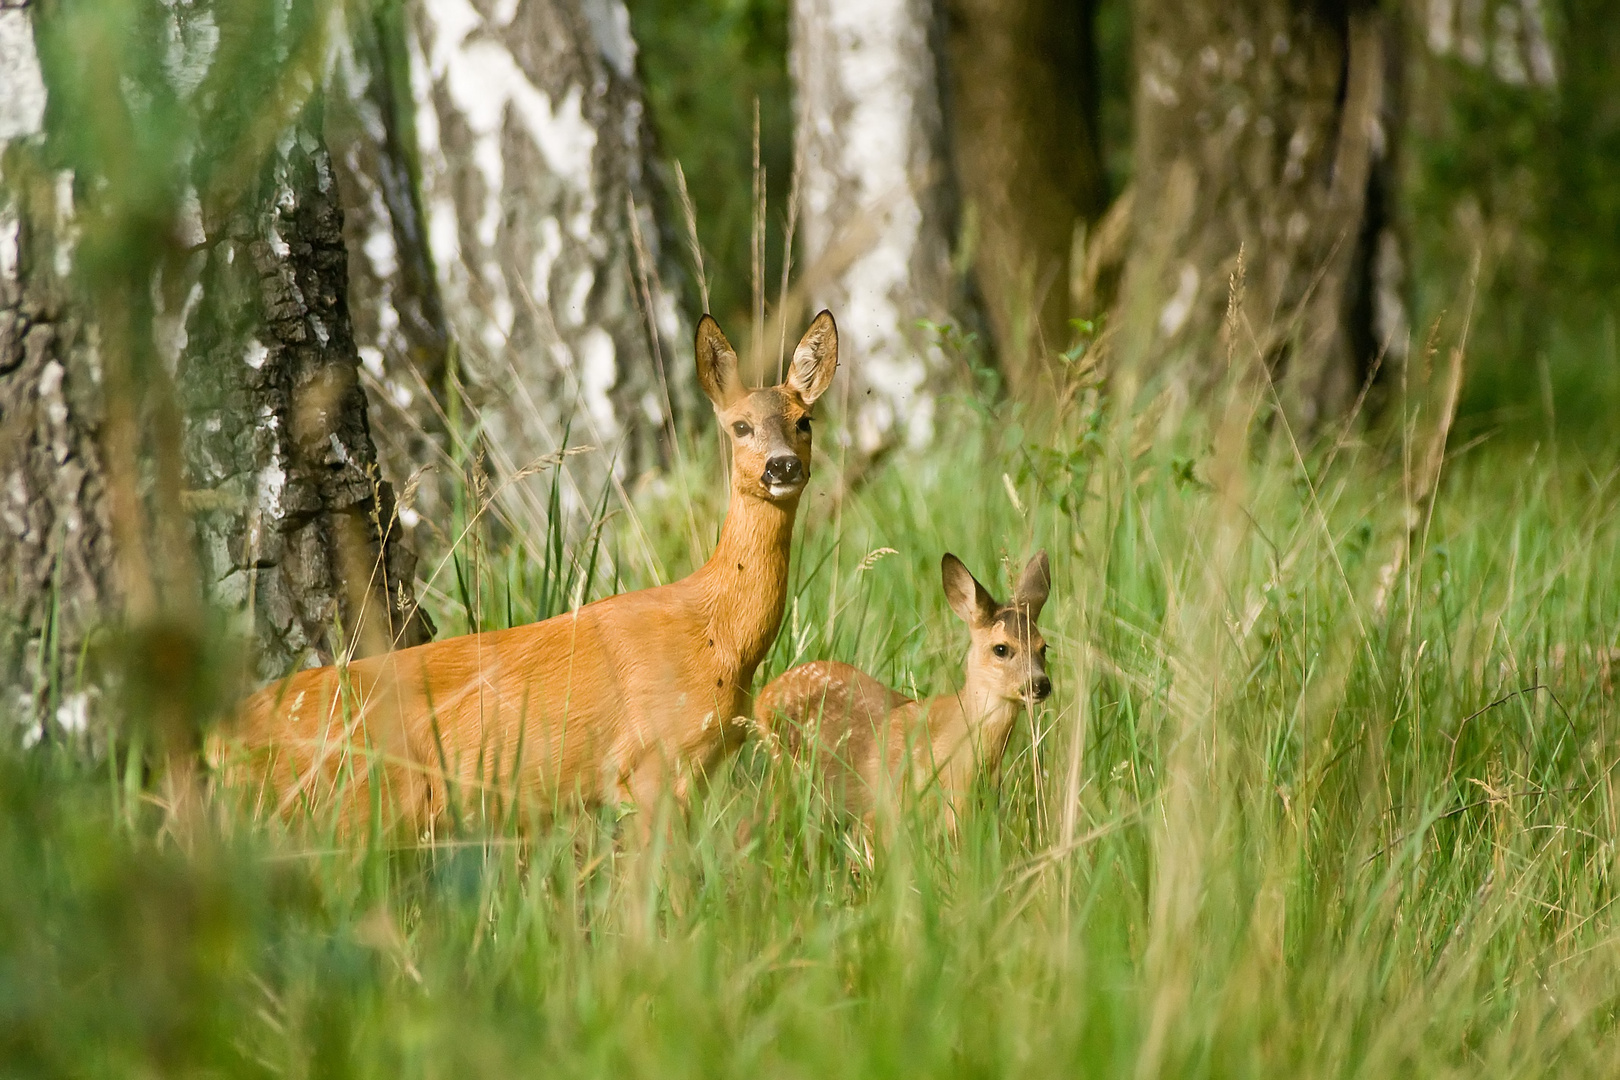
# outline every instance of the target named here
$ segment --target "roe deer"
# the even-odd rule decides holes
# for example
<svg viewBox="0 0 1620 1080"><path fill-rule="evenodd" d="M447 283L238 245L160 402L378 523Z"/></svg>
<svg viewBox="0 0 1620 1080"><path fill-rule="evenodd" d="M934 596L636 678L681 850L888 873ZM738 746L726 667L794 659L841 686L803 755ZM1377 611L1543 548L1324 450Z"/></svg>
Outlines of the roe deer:
<svg viewBox="0 0 1620 1080"><path fill-rule="evenodd" d="M603 599L535 624L452 638L349 663L302 671L263 689L243 702L234 734L210 754L221 765L235 741L261 794L276 798L281 813L302 805L337 805L345 825L369 806L374 774L386 788L377 794L390 817L426 825L454 798L491 810L514 801L545 812L576 794L587 803L630 801L645 811L669 781L684 800L692 768L702 769L741 738L753 674L777 635L784 609L793 522L811 468L811 407L829 386L837 366L837 330L831 314L823 310L797 346L784 384L748 391L740 381L737 355L712 318L704 315L696 330L697 377L732 442L729 507L716 549L707 564L678 582Z"/></svg>
<svg viewBox="0 0 1620 1080"><path fill-rule="evenodd" d="M849 812L871 820L880 799L894 794L903 782L916 790L937 777L953 829L964 798L979 770L997 768L1018 713L1028 701L1043 701L1052 689L1045 665L1046 644L1035 624L1050 590L1047 554L1042 550L1024 567L1011 604L999 605L954 554L944 554L941 567L944 591L952 610L970 627L971 642L965 664L966 678L962 690L918 702L890 689L871 676L847 664L822 660L797 666L771 681L757 696L754 715L756 728L793 756L819 770L833 798Z"/></svg>

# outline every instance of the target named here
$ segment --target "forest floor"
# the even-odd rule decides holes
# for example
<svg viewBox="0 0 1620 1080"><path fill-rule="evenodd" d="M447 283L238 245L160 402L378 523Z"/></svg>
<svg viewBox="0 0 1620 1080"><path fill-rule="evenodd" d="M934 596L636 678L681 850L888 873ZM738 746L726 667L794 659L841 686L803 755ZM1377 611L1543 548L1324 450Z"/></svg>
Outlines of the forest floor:
<svg viewBox="0 0 1620 1080"><path fill-rule="evenodd" d="M614 809L567 815L524 836L474 825L432 845L335 839L315 823L265 825L218 807L203 835L178 844L130 772L62 747L0 752L0 1071L8 1075L545 1076L1613 1076L1620 1072L1620 804L1614 782L1620 724L1620 484L1610 456L1504 438L1440 451L1448 422L1434 410L1299 455L1287 430L1238 391L1210 424L1160 439L1162 417L1118 425L1082 400L1054 427L963 404L937 452L889 458L843 493L838 449L818 454L800 522L787 619L760 679L812 657L848 660L909 693L941 693L958 681L966 637L939 588L939 556L952 550L995 592L1037 547L1052 555L1053 595L1042 617L1056 693L1026 721L954 837L923 800L879 847L823 811L807 777L745 746L648 850L631 850ZM707 430L687 446L684 470L619 510L603 548L619 568L585 582L586 545L488 538L453 552L427 596L443 634L533 618L579 597L681 575L706 555L724 509L722 468Z"/></svg>

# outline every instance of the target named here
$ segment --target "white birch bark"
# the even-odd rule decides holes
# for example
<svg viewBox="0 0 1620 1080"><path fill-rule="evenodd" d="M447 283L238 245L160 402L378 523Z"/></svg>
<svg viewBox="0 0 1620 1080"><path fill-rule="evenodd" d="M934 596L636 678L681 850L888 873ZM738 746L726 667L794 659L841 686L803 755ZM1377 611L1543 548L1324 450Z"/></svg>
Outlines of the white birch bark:
<svg viewBox="0 0 1620 1080"><path fill-rule="evenodd" d="M234 214L204 227L183 317L186 330L176 351L177 383L186 415L186 452L205 587L216 605L245 612L253 628L257 674L275 678L293 668L423 643L434 630L414 602L415 559L395 521L395 495L378 466L345 297L348 278L340 209L329 155L318 138L319 110L312 108L297 119Z"/></svg>
<svg viewBox="0 0 1620 1080"><path fill-rule="evenodd" d="M934 397L945 373L945 358L918 321L944 322L954 314L951 245L953 202L942 112L936 4L924 0L794 0L791 17L791 71L795 82L796 152L801 179L806 272L813 284L812 304L832 309L839 321L840 339L851 352L847 365L848 423L858 450L869 454L892 442L925 445L933 436ZM837 272L820 282L818 268Z"/></svg>
<svg viewBox="0 0 1620 1080"><path fill-rule="evenodd" d="M421 396L444 392L420 373L435 370L433 335L454 341L455 368L494 471L508 475L568 444L595 446L597 453L570 460L566 496L576 511L594 501L611 461L621 477L659 462L666 423L685 398L687 346L671 299L648 281L658 342L650 332L629 215L634 204L650 271L658 266L658 239L644 167L645 127L627 11L619 0L409 0L402 40L408 72L407 126L378 102L375 57L351 47L339 70L363 146L337 146L345 187L361 194L351 232L360 351L391 406L429 428L433 409ZM400 174L402 153L418 161L417 189L398 199L368 160ZM412 267L431 267L430 281L415 283Z"/></svg>
<svg viewBox="0 0 1620 1080"><path fill-rule="evenodd" d="M335 184L319 131L319 107L282 102L283 114L260 114L271 105L237 94L232 72L213 69L221 33L213 6L197 3L157 10L153 26L166 44L160 75L125 76L118 102L50 90L33 55L33 9L0 8L0 129L9 140L0 177L0 583L0 615L7 623L4 664L33 671L25 702L31 724L50 706L60 727L83 724L85 699L77 690L79 645L97 624L117 624L140 576L123 573L132 565L151 567L144 618L185 618L198 592L252 635L258 673L275 676L301 660L331 660L345 643L362 652L425 640L430 628L413 603L414 558L390 524L394 498L377 470L346 306L347 276ZM76 123L72 109L128 109L140 121L152 98L138 78L165 78L181 109L196 109L198 137L172 148L179 161L138 163L155 174L217 152L217 108L280 124L263 157L244 158L238 190L215 189L200 198L182 170L170 175L169 203L143 211L161 215L136 256L120 252L118 264L83 264L75 244L79 222L122 212L92 148L51 149L60 132L44 127L47 92L63 95L63 125ZM139 427L121 464L134 502L132 543L114 550L109 441L113 352L154 361L139 379L126 359L120 401ZM120 322L97 306L98 288L150 298L150 309ZM159 464L159 426L174 433L172 485ZM75 153L82 176L44 171L64 153ZM179 700L188 688L164 687Z"/></svg>
<svg viewBox="0 0 1620 1080"><path fill-rule="evenodd" d="M419 478L411 504L400 511L408 531L422 519L444 520L448 443L440 411L444 402L451 334L428 246L414 151L405 12L391 5L349 21L336 44L334 69L329 73L325 130L342 203L349 268L349 310L371 404L373 432L386 474L400 481Z"/></svg>

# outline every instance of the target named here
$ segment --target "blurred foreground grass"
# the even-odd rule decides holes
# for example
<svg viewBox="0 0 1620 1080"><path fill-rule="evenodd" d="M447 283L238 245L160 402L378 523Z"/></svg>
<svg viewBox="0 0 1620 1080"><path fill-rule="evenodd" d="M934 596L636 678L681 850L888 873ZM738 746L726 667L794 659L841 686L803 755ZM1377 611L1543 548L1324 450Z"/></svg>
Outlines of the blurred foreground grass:
<svg viewBox="0 0 1620 1080"><path fill-rule="evenodd" d="M1045 617L1057 694L1021 732L960 838L949 840L917 814L877 856L818 808L803 779L747 747L654 851L628 853L609 812L568 817L523 839L470 827L432 847L334 842L317 827L254 823L223 806L186 852L118 771L50 745L0 754L0 1071L8 1075L572 1076L1613 1075L1620 1069L1614 682L1620 670L1620 520L1613 467L1554 447L1486 443L1445 461L1432 511L1423 500L1424 428L1296 457L1285 432L1238 422L1188 432L1163 451L1081 409L1055 443L967 408L935 455L888 462L840 500L835 457L819 459L803 511L789 616L762 679L804 657L844 658L909 691L936 692L954 680L965 639L938 593L937 559L947 549L999 583L1037 545L1053 553L1054 595ZM578 589L592 546L503 547L492 538L457 548L430 597L446 630L541 614ZM624 588L686 572L719 526L719 466L703 442L681 475L608 527Z"/></svg>

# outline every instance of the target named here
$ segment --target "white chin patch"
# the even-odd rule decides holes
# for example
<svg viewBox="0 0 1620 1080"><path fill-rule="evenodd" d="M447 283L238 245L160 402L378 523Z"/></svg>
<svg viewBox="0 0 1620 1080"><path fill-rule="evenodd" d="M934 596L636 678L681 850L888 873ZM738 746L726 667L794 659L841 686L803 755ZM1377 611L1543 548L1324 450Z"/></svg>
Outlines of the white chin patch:
<svg viewBox="0 0 1620 1080"><path fill-rule="evenodd" d="M788 484L771 484L767 489L771 497L776 498L782 498L800 491L802 485Z"/></svg>

